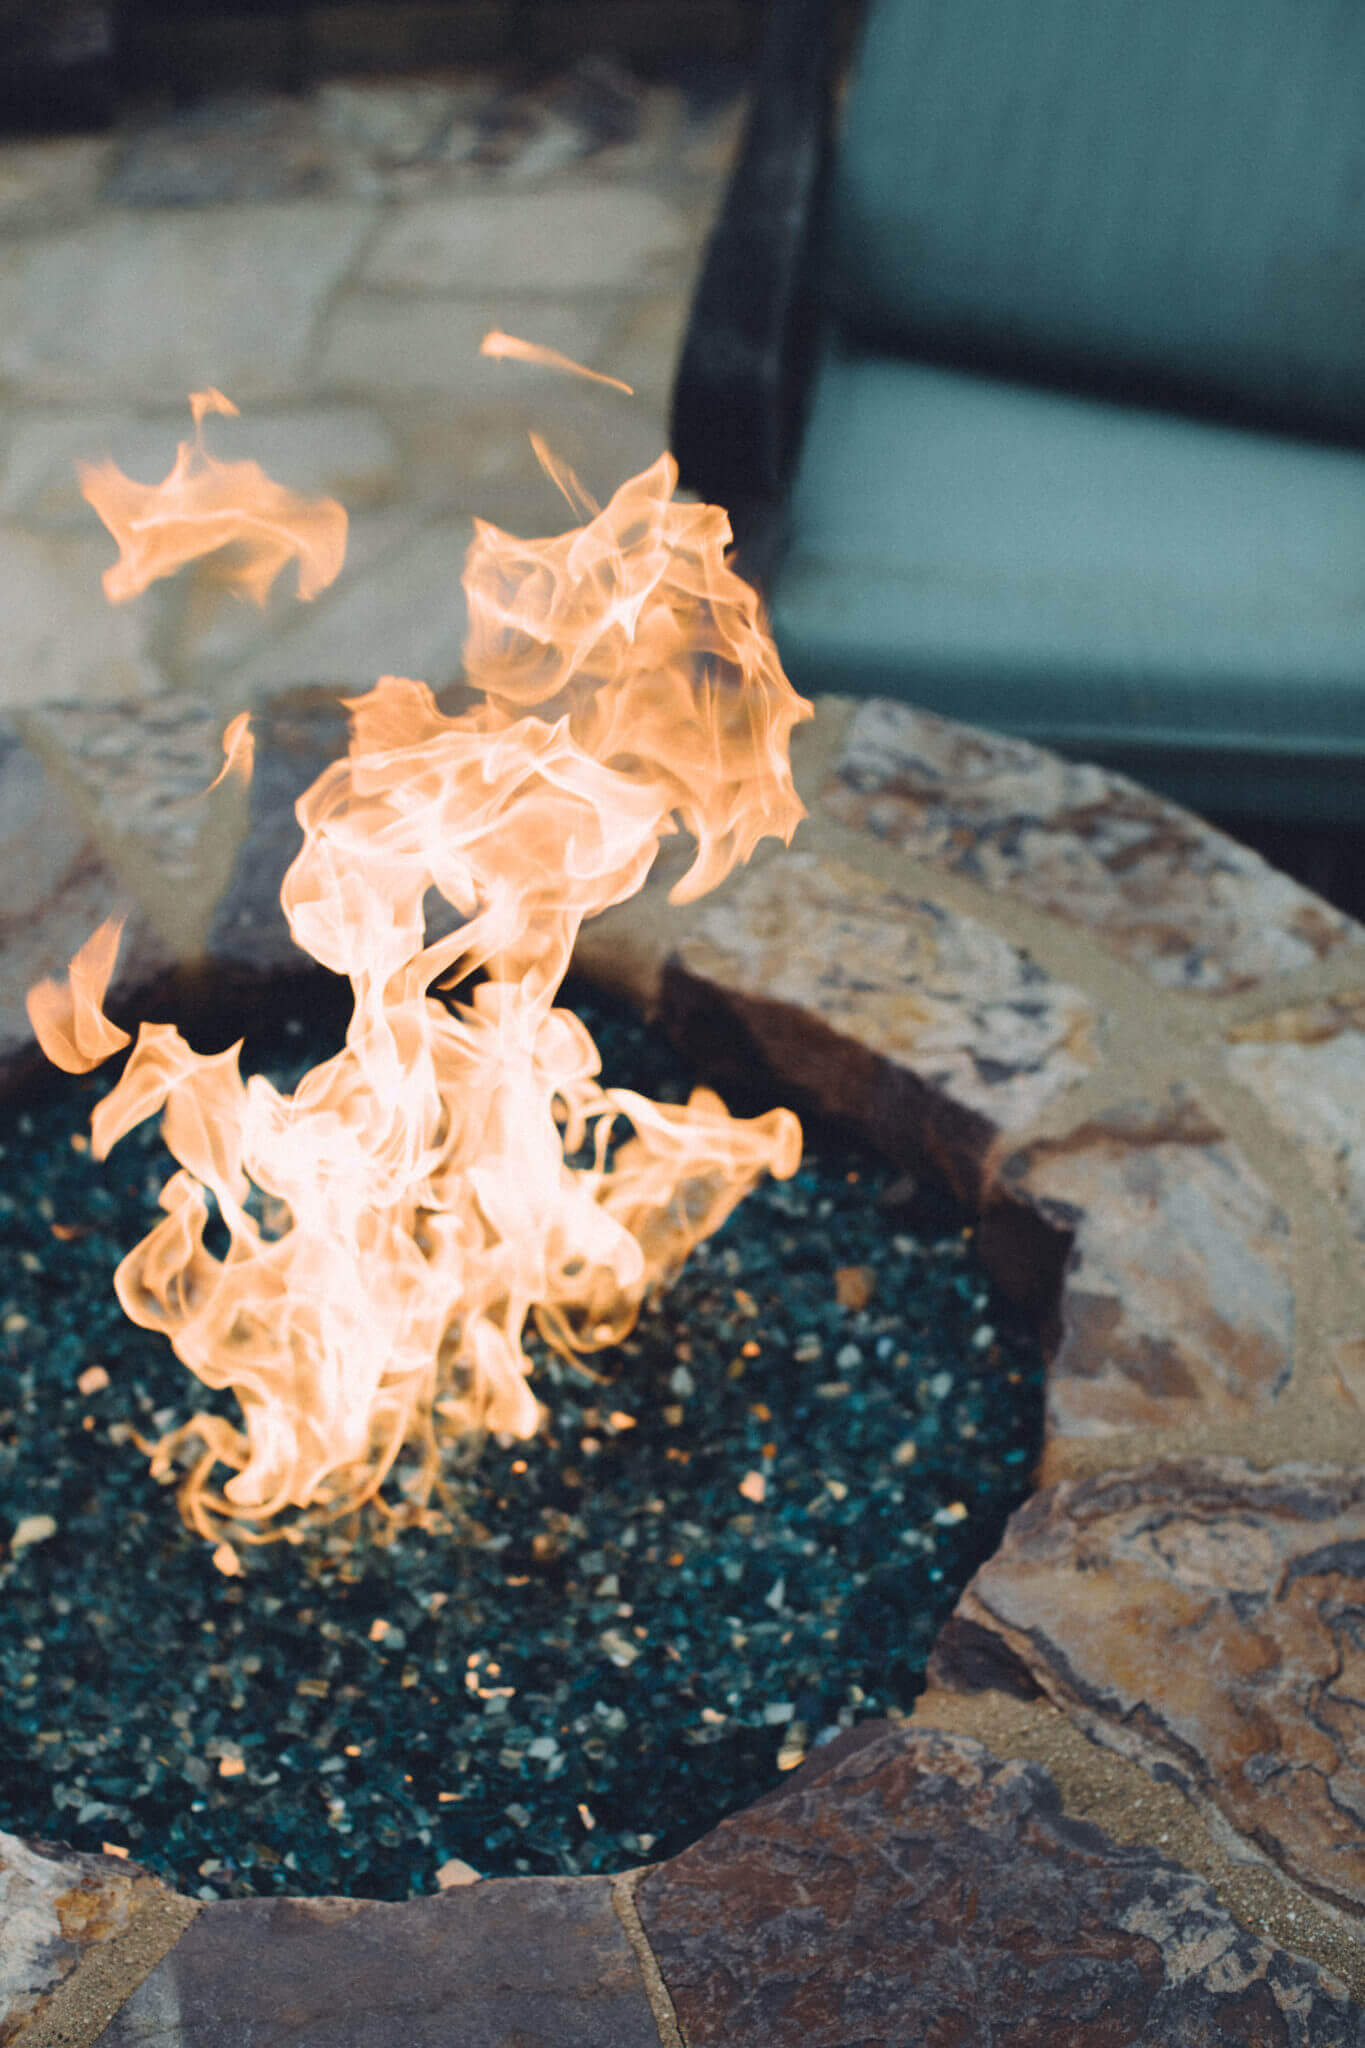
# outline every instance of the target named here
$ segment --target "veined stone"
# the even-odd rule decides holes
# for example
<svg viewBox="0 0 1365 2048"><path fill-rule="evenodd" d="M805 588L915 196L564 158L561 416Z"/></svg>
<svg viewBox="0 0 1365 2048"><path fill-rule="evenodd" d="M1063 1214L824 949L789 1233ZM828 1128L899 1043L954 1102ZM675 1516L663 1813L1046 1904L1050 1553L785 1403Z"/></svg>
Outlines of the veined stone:
<svg viewBox="0 0 1365 2048"><path fill-rule="evenodd" d="M813 853L795 852L750 868L694 918L668 969L661 1011L666 1028L677 1028L681 1006L705 1001L740 1021L780 1082L861 1123L874 1143L922 1147L963 1193L973 1196L985 1147L1003 1130L1020 1128L1099 1065L1103 1031L1090 999L1050 977L1029 957L973 920Z"/></svg>
<svg viewBox="0 0 1365 2048"><path fill-rule="evenodd" d="M1340 1204L1357 1236L1365 1239L1365 991L1279 1011L1235 1026L1228 1033L1228 1064L1235 1077L1255 1094L1276 1124L1296 1141L1315 1179L1329 1199Z"/></svg>
<svg viewBox="0 0 1365 2048"><path fill-rule="evenodd" d="M1015 1512L998 1553L979 1570L959 1604L956 1617L993 1633L1047 1695L1094 1740L1176 1780L1312 1893L1357 1914L1365 1903L1365 1478L1297 1463L1260 1473L1238 1458L1210 1458L1160 1464L1050 1487ZM953 1688L952 1623L931 1663L931 1682Z"/></svg>
<svg viewBox="0 0 1365 2048"><path fill-rule="evenodd" d="M1044 1471L1058 1438L1102 1436L1142 1427L1174 1428L1247 1415L1272 1403L1287 1383L1292 1363L1293 1319L1288 1218L1218 1125L1187 1092L1176 1088L1166 1102L1115 1107L1060 1138L1042 1139L1006 1159L995 1170L980 1242L991 1263L1021 1263L1009 1246L1021 1204L1070 1242L1060 1302L1060 1342L1050 1364L1046 1411L1049 1446Z"/></svg>
<svg viewBox="0 0 1365 2048"><path fill-rule="evenodd" d="M858 705L821 804L831 817L993 889L1005 890L1058 918L1086 927L1097 942L1164 987L1222 995L1304 968L1365 936L1363 928L1199 818L1117 774L899 704L877 700Z"/></svg>
<svg viewBox="0 0 1365 2048"><path fill-rule="evenodd" d="M1219 1904L1207 1883L1151 1848L1115 1844L1095 1826L1065 1817L1054 1782L1038 1763L999 1760L974 1739L915 1728L876 1734L823 1765L818 1752L781 1787L643 1879L635 1902L691 2048L846 2048L852 2043L1066 2042L1068 2048L1167 2048L1170 2043L1221 2042L1232 2048L1355 2048L1365 2041L1365 2015L1320 1967L1245 1932Z"/></svg>

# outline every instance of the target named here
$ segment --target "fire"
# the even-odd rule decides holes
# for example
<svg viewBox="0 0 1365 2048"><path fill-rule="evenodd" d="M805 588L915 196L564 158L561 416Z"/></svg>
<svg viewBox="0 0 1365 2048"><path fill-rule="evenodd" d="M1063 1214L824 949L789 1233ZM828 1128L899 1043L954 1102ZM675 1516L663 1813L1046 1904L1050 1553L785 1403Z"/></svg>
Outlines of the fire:
<svg viewBox="0 0 1365 2048"><path fill-rule="evenodd" d="M312 958L349 979L355 1001L343 1048L286 1093L238 1068L239 1048L203 1057L171 1025L143 1024L120 1079L91 1119L96 1157L154 1113L179 1167L160 1194L165 1217L117 1268L116 1293L132 1320L163 1333L201 1383L234 1391L241 1423L203 1413L150 1448L157 1475L188 1465L180 1506L227 1572L237 1568L231 1537L261 1542L372 1505L392 1522L425 1515L449 1441L490 1431L529 1437L540 1419L523 1338L529 1321L564 1355L588 1355L625 1337L650 1290L665 1284L765 1171L788 1177L800 1160L800 1125L788 1110L739 1121L705 1088L677 1108L601 1083L599 1055L584 1024L555 1002L582 922L640 888L666 835L686 830L697 852L670 900L684 903L712 888L769 833L788 841L803 812L789 773L789 733L811 711L785 678L753 592L725 563L731 530L719 508L675 502L676 466L665 455L577 530L526 541L478 521L464 574L470 621L465 672L482 701L446 717L423 682L389 675L350 703L351 746L298 801L305 842L281 889L293 938ZM187 462L156 492L87 471L86 490L121 542L112 593L126 596L166 565L234 537L256 550L248 588L280 566L282 492L266 478L230 507L214 482L210 511L185 503ZM40 1042L57 1063L91 1065L127 1041L102 1015L118 932L104 926L73 961L69 990L36 989L30 1009ZM289 535L314 540L323 526L294 500ZM247 727L233 722L225 769L246 765ZM227 1227L222 1257L204 1243L211 1216ZM439 900L448 912L433 938L427 915ZM135 522L110 514L137 500Z"/></svg>

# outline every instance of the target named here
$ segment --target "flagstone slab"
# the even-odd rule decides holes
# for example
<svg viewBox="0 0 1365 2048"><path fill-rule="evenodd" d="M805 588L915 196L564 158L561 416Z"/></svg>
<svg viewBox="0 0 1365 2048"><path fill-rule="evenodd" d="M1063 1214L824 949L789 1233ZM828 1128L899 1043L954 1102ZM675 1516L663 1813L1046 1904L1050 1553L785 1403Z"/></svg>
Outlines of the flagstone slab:
<svg viewBox="0 0 1365 2048"><path fill-rule="evenodd" d="M1270 1409L1287 1386L1293 1363L1294 1313L1289 1219L1219 1124L1189 1091L1177 1085L1165 1100L1115 1105L1060 1137L1040 1140L1005 1158L996 1170L981 1231L982 1253L1010 1288L1045 1307L1056 1275L1058 1241L1067 1245L1046 1401L1047 1471L1058 1438L1095 1437L1145 1427L1175 1428L1243 1418ZM1052 1249L1040 1244L1040 1227L1056 1233Z"/></svg>
<svg viewBox="0 0 1365 2048"><path fill-rule="evenodd" d="M999 1131L1021 1127L1100 1066L1104 1024L1088 997L1048 976L1029 956L969 917L814 853L793 852L746 871L716 902L703 905L668 965L660 1021L676 1035L690 1036L706 1005L740 1023L779 1084L859 1123L875 1141L896 1152L925 1153L969 1196L977 1194L981 1161Z"/></svg>
<svg viewBox="0 0 1365 2048"><path fill-rule="evenodd" d="M635 1953L613 1909L609 1878L528 1878L476 1884L397 1904L336 1898L227 1901L205 1907L164 1962L146 1979L99 2038L99 2048L454 2048L658 2048L659 2038Z"/></svg>
<svg viewBox="0 0 1365 2048"><path fill-rule="evenodd" d="M1170 1461L1056 1486L1033 1497L1011 1519L998 1552L973 1578L930 1664L930 1683L963 1690L953 1634L960 1621L988 1632L1042 1690L1093 1738L1178 1784L1311 1892L1348 1912L1365 1910L1365 1476L1295 1463L1262 1473L1238 1458Z"/></svg>
<svg viewBox="0 0 1365 2048"><path fill-rule="evenodd" d="M112 1856L80 1853L59 1845L27 1841L0 1831L0 2048L8 2048L42 2015L91 1950L130 1933L136 1921L153 1908L164 1928L163 1949L199 1909L191 1902L179 1899L138 1864Z"/></svg>
<svg viewBox="0 0 1365 2048"><path fill-rule="evenodd" d="M1234 1026L1228 1033L1227 1063L1235 1078L1252 1091L1279 1128L1298 1142L1299 1150L1320 1188L1348 1219L1355 1236L1365 1240L1365 989L1304 1005L1284 1008Z"/></svg>
<svg viewBox="0 0 1365 2048"><path fill-rule="evenodd" d="M332 292L354 262L373 216L367 205L302 201L274 206L224 207L201 211L116 212L68 232L14 241L0 253L0 371L18 397L107 405L114 396L164 406L190 390L215 384L238 403L293 394L305 380L316 322Z"/></svg>
<svg viewBox="0 0 1365 2048"><path fill-rule="evenodd" d="M942 2048L991 2041L1031 2048L1160 2048L1217 2041L1221 2048L1339 2048L1365 2041L1365 2013L1321 1967L1245 1932L1221 1907L1207 1884L1151 1848L1117 1845L1094 1826L1065 1816L1054 1782L1038 1764L999 1760L971 1738L905 1728L866 1741L826 1769L813 1760L795 1779L643 1879L635 1901L690 2048Z"/></svg>
<svg viewBox="0 0 1365 2048"><path fill-rule="evenodd" d="M820 802L827 815L958 875L1011 894L1049 914L1085 928L1100 945L1162 987L1202 994L1229 994L1299 970L1365 940L1365 929L1202 820L1122 776L1093 765L1074 763L1031 745L880 699L859 704Z"/></svg>

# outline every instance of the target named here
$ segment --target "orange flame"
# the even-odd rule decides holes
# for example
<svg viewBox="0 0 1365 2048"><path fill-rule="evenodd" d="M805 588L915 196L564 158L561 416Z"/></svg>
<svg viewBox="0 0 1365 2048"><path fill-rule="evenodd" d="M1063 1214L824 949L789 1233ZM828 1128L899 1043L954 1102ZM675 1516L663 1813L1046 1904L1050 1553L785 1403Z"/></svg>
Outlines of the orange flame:
<svg viewBox="0 0 1365 2048"><path fill-rule="evenodd" d="M331 499L310 500L271 481L255 461L219 463L203 447L203 421L207 411L236 416L238 409L215 388L190 395L195 437L179 444L173 469L159 485L142 485L124 475L113 462L77 464L81 491L119 544L120 560L104 573L103 587L110 602L124 602L198 557L236 543L241 557L225 569L225 579L258 604L263 604L276 577L292 558L298 561L298 596L311 600L338 575L345 556L347 516L342 505Z"/></svg>
<svg viewBox="0 0 1365 2048"><path fill-rule="evenodd" d="M497 360L514 360L574 375L618 390L629 396L634 396L634 388L622 380L591 369L555 349L510 335L499 330L492 330L482 338L479 354Z"/></svg>
<svg viewBox="0 0 1365 2048"><path fill-rule="evenodd" d="M688 901L714 886L769 833L788 841L803 812L788 768L789 733L811 711L785 678L753 593L725 564L730 526L719 508L675 503L676 465L665 455L582 528L548 540L523 541L478 521L466 568L468 680L484 694L476 708L447 718L423 683L390 675L353 701L350 749L297 803L304 840L281 897L296 943L352 983L354 1007L343 1048L285 1095L261 1075L242 1080L237 1054L197 1055L171 1026L144 1024L121 1078L91 1119L96 1157L152 1113L180 1165L160 1195L165 1217L118 1267L116 1292L130 1318L163 1334L206 1386L234 1389L242 1426L202 1413L152 1447L158 1475L193 1453L181 1509L229 1572L238 1566L230 1535L255 1543L373 1504L391 1518L420 1518L439 1479L444 1442L484 1430L529 1436L539 1420L523 1338L529 1318L561 1353L580 1356L621 1341L644 1303L766 1171L790 1176L800 1159L800 1124L786 1109L738 1121L704 1088L682 1109L599 1083L600 1058L584 1025L554 1001L582 922L639 889L665 836L685 828L698 850L670 900ZM432 891L462 920L448 936L427 938ZM203 1241L215 1212L229 1239L220 1258Z"/></svg>
<svg viewBox="0 0 1365 2048"><path fill-rule="evenodd" d="M239 713L230 720L223 734L223 765L214 779L201 794L208 795L234 774L245 785L250 783L254 767L255 744L248 713Z"/></svg>
<svg viewBox="0 0 1365 2048"><path fill-rule="evenodd" d="M131 1041L129 1034L112 1024L104 1014L103 1003L117 957L123 919L108 919L84 942L70 963L66 985L49 978L33 986L26 996L26 1009L38 1043L48 1059L62 1070L74 1074L88 1072Z"/></svg>

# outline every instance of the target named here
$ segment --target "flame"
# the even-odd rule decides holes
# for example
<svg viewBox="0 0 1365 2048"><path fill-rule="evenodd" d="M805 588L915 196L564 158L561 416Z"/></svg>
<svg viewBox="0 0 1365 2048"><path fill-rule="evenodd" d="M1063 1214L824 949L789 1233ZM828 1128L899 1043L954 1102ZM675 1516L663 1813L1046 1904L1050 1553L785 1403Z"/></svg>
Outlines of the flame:
<svg viewBox="0 0 1365 2048"><path fill-rule="evenodd" d="M492 330L482 338L479 354L497 360L513 360L566 373L616 389L629 396L634 396L634 388L622 380L591 369L553 348L525 340L497 330Z"/></svg>
<svg viewBox="0 0 1365 2048"><path fill-rule="evenodd" d="M478 521L464 576L470 622L465 668L482 701L446 717L423 682L390 675L352 701L350 749L298 801L304 841L280 892L295 942L349 982L355 1001L343 1048L286 1093L238 1070L239 1047L203 1057L171 1026L144 1023L120 1079L91 1119L95 1156L154 1113L179 1167L160 1194L165 1217L117 1268L116 1293L132 1320L163 1333L205 1386L234 1391L242 1424L203 1413L150 1448L158 1475L194 1459L180 1492L182 1513L214 1543L220 1570L238 1569L235 1541L261 1542L372 1504L392 1521L425 1515L448 1442L488 1431L528 1437L539 1422L524 1337L529 1320L561 1354L583 1357L625 1337L650 1290L666 1283L765 1171L788 1177L800 1161L801 1128L789 1110L737 1121L706 1088L680 1108L601 1084L599 1055L584 1024L555 1002L582 921L637 891L667 834L689 832L697 852L670 899L684 903L713 887L769 833L788 841L803 813L787 760L791 728L811 712L784 676L753 591L726 566L729 523L719 508L675 503L676 465L665 455L580 529L526 541ZM72 1023L42 1038L49 1052L104 1044L92 1024L113 955L98 933L72 965ZM433 897L457 913L455 930L428 937ZM204 1242L211 1216L227 1228L221 1257Z"/></svg>
<svg viewBox="0 0 1365 2048"><path fill-rule="evenodd" d="M70 963L66 985L48 978L27 991L26 1009L38 1043L48 1059L62 1070L73 1074L86 1073L131 1041L128 1033L111 1023L104 1013L103 1003L116 961L123 919L108 919L84 942Z"/></svg>
<svg viewBox="0 0 1365 2048"><path fill-rule="evenodd" d="M120 560L104 573L103 587L110 602L125 602L196 558L235 543L240 557L224 568L224 580L261 605L278 575L291 559L298 560L298 596L309 601L337 577L346 554L347 514L333 499L310 500L271 481L255 461L220 463L203 446L203 419L211 411L236 417L238 409L216 389L191 394L195 437L179 444L173 469L159 485L142 485L124 475L113 462L77 464L81 491L119 544Z"/></svg>
<svg viewBox="0 0 1365 2048"><path fill-rule="evenodd" d="M223 765L214 779L201 794L208 795L226 780L235 775L245 785L249 784L253 773L255 744L249 714L244 712L234 716L224 730L222 741L224 758Z"/></svg>

